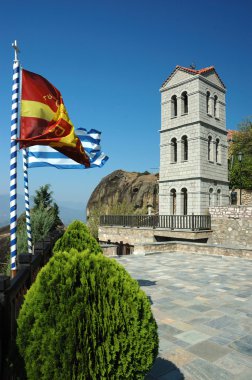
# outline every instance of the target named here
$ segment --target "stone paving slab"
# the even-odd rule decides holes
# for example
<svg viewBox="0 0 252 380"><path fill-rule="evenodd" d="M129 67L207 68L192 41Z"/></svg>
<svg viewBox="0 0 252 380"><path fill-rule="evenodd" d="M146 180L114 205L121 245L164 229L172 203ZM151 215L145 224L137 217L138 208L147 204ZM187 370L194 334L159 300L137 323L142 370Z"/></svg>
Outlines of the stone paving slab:
<svg viewBox="0 0 252 380"><path fill-rule="evenodd" d="M252 380L252 261L234 257L226 257L174 252L143 256L123 256L117 259L139 283L141 287L146 293L152 306L153 313L158 324L159 340L159 355L152 369L144 380Z"/></svg>

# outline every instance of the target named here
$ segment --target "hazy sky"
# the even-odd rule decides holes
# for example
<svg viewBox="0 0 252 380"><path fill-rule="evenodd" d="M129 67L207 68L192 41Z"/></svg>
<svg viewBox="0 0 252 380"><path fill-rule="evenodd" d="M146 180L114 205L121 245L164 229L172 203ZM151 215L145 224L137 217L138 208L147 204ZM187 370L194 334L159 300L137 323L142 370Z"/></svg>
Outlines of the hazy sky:
<svg viewBox="0 0 252 380"><path fill-rule="evenodd" d="M110 158L103 168L84 170L59 170L52 168L30 169L29 179L31 196L39 186L50 182L56 201L81 201L84 205L95 187L103 177L117 169L132 171L159 171L160 86L177 65L188 66L195 62L197 70L213 64L227 88L227 129L234 129L241 120L252 114L252 51L251 0L172 1L168 0L89 0L54 0L47 1L13 0L0 2L0 92L1 138L0 158L1 168L1 183L0 194L9 193L9 164L12 66L14 54L11 44L17 38L21 51L20 58L23 68L43 75L58 88L62 95L70 117L75 127L94 128L102 131L102 149ZM23 193L22 158L19 153L18 193Z"/></svg>

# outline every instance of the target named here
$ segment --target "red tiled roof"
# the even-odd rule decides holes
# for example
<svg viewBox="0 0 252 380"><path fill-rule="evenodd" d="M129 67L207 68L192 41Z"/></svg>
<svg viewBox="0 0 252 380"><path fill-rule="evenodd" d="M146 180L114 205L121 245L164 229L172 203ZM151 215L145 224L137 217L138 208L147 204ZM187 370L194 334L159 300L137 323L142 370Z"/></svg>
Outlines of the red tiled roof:
<svg viewBox="0 0 252 380"><path fill-rule="evenodd" d="M171 74L163 83L161 87L161 88L164 87L169 80L174 74L177 70L179 70L187 72L194 75L201 75L211 71L214 71L221 83L224 87L225 89L225 85L224 84L217 73L214 67L215 66L211 66L198 70L190 68L188 68L177 65L175 69Z"/></svg>
<svg viewBox="0 0 252 380"><path fill-rule="evenodd" d="M232 139L234 131L232 130L228 130L227 133L227 141L232 141Z"/></svg>
<svg viewBox="0 0 252 380"><path fill-rule="evenodd" d="M234 138L234 135L237 135L241 133L240 131L234 130L228 130L227 133L227 140L228 142L232 142Z"/></svg>
<svg viewBox="0 0 252 380"><path fill-rule="evenodd" d="M198 70L193 69L184 67L177 65L176 68L178 68L182 70L187 72L196 74L200 74L210 71L214 70L214 66L212 66Z"/></svg>

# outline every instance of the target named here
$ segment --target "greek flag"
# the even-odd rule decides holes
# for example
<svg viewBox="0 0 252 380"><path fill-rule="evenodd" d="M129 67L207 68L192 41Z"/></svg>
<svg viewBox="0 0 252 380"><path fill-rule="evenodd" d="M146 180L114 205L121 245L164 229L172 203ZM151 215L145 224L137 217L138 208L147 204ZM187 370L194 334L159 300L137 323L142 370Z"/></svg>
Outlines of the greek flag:
<svg viewBox="0 0 252 380"><path fill-rule="evenodd" d="M27 149L28 153L28 168L41 167L51 166L55 167L59 169L89 169L80 164L61 153L48 146L36 145ZM102 167L108 159L108 157L101 150L100 142L101 138L101 132L91 128L90 132L83 128L75 129L76 134L80 139L84 149L89 158L90 162L90 168L98 167Z"/></svg>

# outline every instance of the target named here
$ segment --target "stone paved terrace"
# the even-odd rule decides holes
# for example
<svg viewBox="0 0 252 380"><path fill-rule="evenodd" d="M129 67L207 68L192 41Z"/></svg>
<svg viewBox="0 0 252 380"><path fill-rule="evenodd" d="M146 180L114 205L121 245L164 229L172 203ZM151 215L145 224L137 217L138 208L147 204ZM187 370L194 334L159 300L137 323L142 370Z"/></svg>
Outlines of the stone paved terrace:
<svg viewBox="0 0 252 380"><path fill-rule="evenodd" d="M159 328L159 355L150 373L146 376L146 380L252 380L252 261L236 257L206 256L200 254L182 253L167 253L144 256L123 256L117 259L139 283L141 287L148 295L152 304L152 309Z"/></svg>

